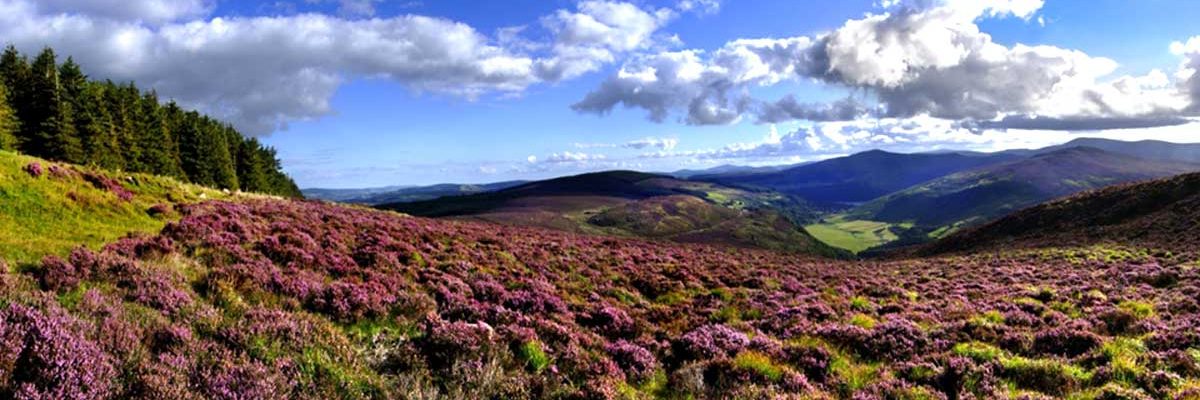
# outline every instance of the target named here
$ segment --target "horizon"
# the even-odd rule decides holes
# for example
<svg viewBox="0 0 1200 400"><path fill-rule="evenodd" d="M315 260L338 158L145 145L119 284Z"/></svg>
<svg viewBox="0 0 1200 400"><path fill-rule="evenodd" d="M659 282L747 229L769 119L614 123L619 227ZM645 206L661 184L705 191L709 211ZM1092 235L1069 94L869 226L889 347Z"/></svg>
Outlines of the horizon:
<svg viewBox="0 0 1200 400"><path fill-rule="evenodd" d="M284 170L304 188L350 188L534 180L605 170L672 171L730 165L768 166L814 161L875 149L898 152L987 151L1043 147L1083 137L1194 142L1200 113L1200 37L1185 16L1200 13L1199 3L1178 0L1148 4L1114 1L1049 0L800 2L777 0L750 3L715 0L531 1L479 4L466 1L309 0L261 2L137 0L122 7L104 7L93 1L0 0L0 37L29 55L47 45L78 61L91 78L135 82L167 99L217 117L278 150Z"/></svg>

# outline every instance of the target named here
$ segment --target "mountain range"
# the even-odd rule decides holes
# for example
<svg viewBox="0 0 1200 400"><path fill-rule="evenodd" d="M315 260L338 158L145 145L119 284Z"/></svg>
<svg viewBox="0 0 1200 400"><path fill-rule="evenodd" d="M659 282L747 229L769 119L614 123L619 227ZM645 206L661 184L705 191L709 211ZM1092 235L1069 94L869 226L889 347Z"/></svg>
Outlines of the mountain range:
<svg viewBox="0 0 1200 400"><path fill-rule="evenodd" d="M703 170L683 170L663 175L630 171L609 171L530 182L519 181L477 185L442 185L359 190L305 190L306 195L327 200L370 205L420 216L481 220L501 224L544 227L574 232L803 251L831 254L826 244L848 251L876 254L901 247L923 244L1056 198L1111 185L1175 175L1200 170L1200 144L1180 144L1158 141L1127 142L1083 137L1064 144L1039 149L1011 150L990 153L955 151L905 154L875 150L811 163L772 167L744 167L725 165Z"/></svg>

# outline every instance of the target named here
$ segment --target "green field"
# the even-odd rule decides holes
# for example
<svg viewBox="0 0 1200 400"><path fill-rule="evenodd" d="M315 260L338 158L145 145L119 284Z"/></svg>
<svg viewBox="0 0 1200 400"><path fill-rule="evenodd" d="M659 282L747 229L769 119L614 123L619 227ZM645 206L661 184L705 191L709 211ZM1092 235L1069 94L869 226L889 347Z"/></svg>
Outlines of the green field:
<svg viewBox="0 0 1200 400"><path fill-rule="evenodd" d="M806 230L814 237L831 246L848 250L856 254L863 251L899 239L889 228L893 225L883 222L860 220L847 220L841 215L824 218L818 223L805 226Z"/></svg>

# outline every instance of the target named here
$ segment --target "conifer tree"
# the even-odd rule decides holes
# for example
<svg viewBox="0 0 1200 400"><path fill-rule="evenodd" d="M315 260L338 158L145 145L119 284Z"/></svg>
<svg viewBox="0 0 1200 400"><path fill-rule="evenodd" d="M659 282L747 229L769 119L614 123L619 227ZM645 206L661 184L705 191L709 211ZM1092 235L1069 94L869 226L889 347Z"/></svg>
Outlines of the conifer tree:
<svg viewBox="0 0 1200 400"><path fill-rule="evenodd" d="M16 133L19 127L19 122L8 100L8 91L3 79L0 79L0 150L13 150L16 146Z"/></svg>
<svg viewBox="0 0 1200 400"><path fill-rule="evenodd" d="M27 91L30 72L27 58L18 52L14 46L8 45L0 57L0 77L7 89L7 101L14 115L18 121L27 121L28 105L25 95ZM16 148L20 148L25 140L23 126L18 126L13 133Z"/></svg>
<svg viewBox="0 0 1200 400"><path fill-rule="evenodd" d="M30 110L27 120L22 114L23 121L22 130L26 132L22 150L29 154L59 160L77 162L81 158L82 146L75 132L70 107L62 98L63 92L55 54L52 49L46 48L40 53L31 66L28 98Z"/></svg>

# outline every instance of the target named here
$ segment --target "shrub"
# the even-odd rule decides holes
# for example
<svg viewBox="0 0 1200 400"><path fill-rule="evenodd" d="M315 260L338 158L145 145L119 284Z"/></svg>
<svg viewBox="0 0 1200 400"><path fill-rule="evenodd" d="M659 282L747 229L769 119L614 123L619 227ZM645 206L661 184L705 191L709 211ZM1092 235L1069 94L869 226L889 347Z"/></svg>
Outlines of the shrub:
<svg viewBox="0 0 1200 400"><path fill-rule="evenodd" d="M43 175L44 171L41 164L37 162L32 162L23 167L23 170L32 177L37 178Z"/></svg>
<svg viewBox="0 0 1200 400"><path fill-rule="evenodd" d="M749 343L748 336L724 325L705 325L690 332L681 337L675 344L676 355L684 360L702 360L728 357L744 349Z"/></svg>
<svg viewBox="0 0 1200 400"><path fill-rule="evenodd" d="M1084 354L1099 346L1101 340L1099 336L1091 332L1065 327L1057 327L1039 332L1035 335L1032 349L1040 354L1048 354L1072 357Z"/></svg>
<svg viewBox="0 0 1200 400"><path fill-rule="evenodd" d="M619 366L626 371L626 374L629 379L636 382L649 379L658 367L658 362L654 355L648 350L642 347L624 340L619 340L606 346L606 351Z"/></svg>
<svg viewBox="0 0 1200 400"><path fill-rule="evenodd" d="M101 348L78 333L77 322L61 310L53 309L46 313L26 306L11 304L0 312L0 397L28 399L85 399L104 398L112 395L113 384L117 376L111 357L103 352Z"/></svg>

